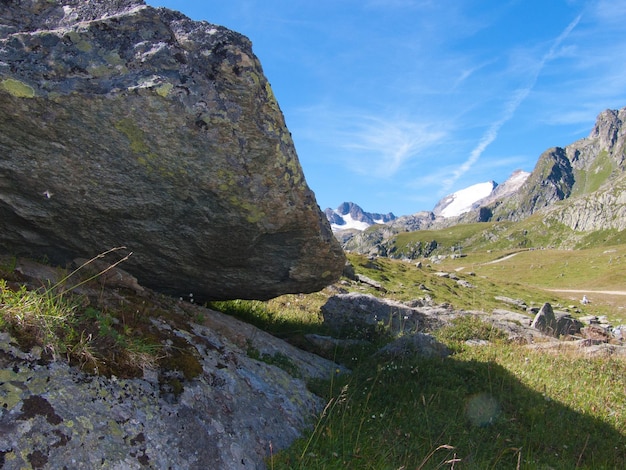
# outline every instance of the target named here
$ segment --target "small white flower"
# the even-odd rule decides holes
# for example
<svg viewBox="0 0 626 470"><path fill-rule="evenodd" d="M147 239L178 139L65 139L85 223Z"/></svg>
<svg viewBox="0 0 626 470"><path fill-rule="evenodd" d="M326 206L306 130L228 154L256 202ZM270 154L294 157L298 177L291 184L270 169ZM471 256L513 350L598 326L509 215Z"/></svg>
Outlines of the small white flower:
<svg viewBox="0 0 626 470"><path fill-rule="evenodd" d="M50 199L53 195L53 193L46 189L42 194L46 199Z"/></svg>

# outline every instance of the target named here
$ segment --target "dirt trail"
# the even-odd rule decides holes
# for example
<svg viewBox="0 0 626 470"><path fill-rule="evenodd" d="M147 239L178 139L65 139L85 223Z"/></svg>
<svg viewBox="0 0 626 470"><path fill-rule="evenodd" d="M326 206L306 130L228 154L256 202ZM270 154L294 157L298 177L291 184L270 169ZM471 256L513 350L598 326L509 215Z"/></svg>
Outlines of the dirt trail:
<svg viewBox="0 0 626 470"><path fill-rule="evenodd" d="M510 254L498 259L484 263L482 264L485 265L489 265L498 263L509 259L519 254L521 252L516 252L511 254Z"/></svg>
<svg viewBox="0 0 626 470"><path fill-rule="evenodd" d="M516 252L497 259L489 262L482 263L479 265L489 265L498 263L509 259L519 254L521 252ZM454 269L458 272L464 270L465 268L464 266Z"/></svg>
<svg viewBox="0 0 626 470"><path fill-rule="evenodd" d="M598 290L592 290L570 289L545 289L546 291L555 292L571 293L590 294L616 295L626 296L626 291L620 291Z"/></svg>

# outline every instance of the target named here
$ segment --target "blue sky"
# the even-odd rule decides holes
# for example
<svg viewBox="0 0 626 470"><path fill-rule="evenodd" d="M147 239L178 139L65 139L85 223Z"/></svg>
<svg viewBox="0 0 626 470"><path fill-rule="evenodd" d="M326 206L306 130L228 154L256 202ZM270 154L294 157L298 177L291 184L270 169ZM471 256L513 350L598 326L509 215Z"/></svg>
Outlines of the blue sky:
<svg viewBox="0 0 626 470"><path fill-rule="evenodd" d="M564 146L589 134L600 111L626 107L626 0L154 0L146 3L178 10L192 18L225 26L250 38L284 114L309 186L313 189L322 210L351 200L367 211L403 215L432 209L440 197L473 184L493 180L502 184L516 168L531 172L541 152L553 146Z"/></svg>

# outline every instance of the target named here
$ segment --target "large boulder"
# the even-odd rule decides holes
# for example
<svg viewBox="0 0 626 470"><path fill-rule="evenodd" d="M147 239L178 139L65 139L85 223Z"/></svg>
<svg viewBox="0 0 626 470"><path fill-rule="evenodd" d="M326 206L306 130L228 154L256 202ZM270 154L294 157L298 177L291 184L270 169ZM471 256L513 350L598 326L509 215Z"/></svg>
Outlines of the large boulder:
<svg viewBox="0 0 626 470"><path fill-rule="evenodd" d="M333 333L345 336L367 337L377 333L384 332L394 335L408 334L432 330L442 326L445 317L448 312L444 307L412 307L400 302L376 297L372 295L350 292L331 296L321 308L324 323Z"/></svg>
<svg viewBox="0 0 626 470"><path fill-rule="evenodd" d="M0 248L13 254L44 258L61 265L76 257L90 257L113 247L125 246L134 253L123 266L144 285L176 296L193 293L197 300L244 298L267 299L284 293L317 291L339 278L346 259L305 180L280 108L247 38L222 27L192 20L177 12L146 6L142 0L57 0L53 2L18 0L3 2L0 11L0 221Z"/></svg>
<svg viewBox="0 0 626 470"><path fill-rule="evenodd" d="M34 346L27 353L18 346L20 339L0 331L0 466L5 470L26 468L47 469L107 468L112 469L265 469L264 459L289 446L313 425L315 416L323 411L324 401L307 389L306 382L312 379L325 379L346 371L335 363L298 349L280 339L232 317L194 304L155 294L146 289L139 298L128 290L119 292L106 288L94 292L99 301L109 305L114 302L146 307L154 314L134 324L137 331L149 331L153 353L138 356L134 368L101 360L90 338L83 344L88 357L97 357L98 369L92 370L93 361L70 367L64 360L50 361L49 347ZM118 350L118 363L125 352ZM37 279L27 276L35 286ZM27 270L34 275L34 265Z"/></svg>

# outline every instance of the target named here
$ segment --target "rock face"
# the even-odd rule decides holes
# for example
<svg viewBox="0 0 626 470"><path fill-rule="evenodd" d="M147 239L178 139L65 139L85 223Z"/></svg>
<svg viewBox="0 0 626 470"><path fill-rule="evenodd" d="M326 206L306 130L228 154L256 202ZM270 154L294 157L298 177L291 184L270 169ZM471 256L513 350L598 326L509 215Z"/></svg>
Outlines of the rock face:
<svg viewBox="0 0 626 470"><path fill-rule="evenodd" d="M0 333L2 395L5 408L0 418L0 425L5 431L0 438L0 452L4 469L33 468L88 468L187 468L262 469L271 441L275 449L283 448L297 438L323 404L319 398L307 392L304 384L277 368L260 362L254 366L248 360L232 367L217 369L209 356L203 360L214 370L188 386L175 401L165 399L160 393L158 384L142 379L109 379L85 374L60 362L39 366L35 357L16 350L5 333ZM203 336L205 340L215 340L215 335L199 325L193 334ZM236 360L246 356L233 355L231 359Z"/></svg>
<svg viewBox="0 0 626 470"><path fill-rule="evenodd" d="M91 257L112 247L125 246L134 253L124 267L145 286L174 295L193 292L197 299L269 298L288 292L308 292L321 289L339 277L346 260L305 180L282 114L248 39L224 28L204 22L195 22L176 12L148 7L140 0L61 0L53 2L5 1L0 11L0 221L0 248L16 255L27 255L63 264L76 257Z"/></svg>
<svg viewBox="0 0 626 470"><path fill-rule="evenodd" d="M0 332L0 466L5 470L25 468L50 469L68 468L167 469L264 469L264 461L271 453L287 447L309 427L323 408L324 400L307 390L306 381L315 378L325 379L346 371L341 366L295 347L267 333L227 315L143 289L138 294L132 286L112 288L111 279L102 279L106 285L84 284L80 293L83 299L98 299L100 309L132 304L149 306L141 321L150 332L152 344L158 344L158 356L137 366L139 374L115 370L117 376L104 373L104 367L114 365L100 363L98 376L87 364L68 365L63 354L54 362L46 349L38 346L20 349L20 340L4 331ZM32 287L49 284L59 272L33 262L18 260L15 271Z"/></svg>
<svg viewBox="0 0 626 470"><path fill-rule="evenodd" d="M514 196L516 203L508 213L506 209L506 204L494 211L498 218L508 220L519 221L548 206L567 198L571 195L575 180L571 163L567 157L566 152L563 148L555 147L544 152L539 158L533 171Z"/></svg>

